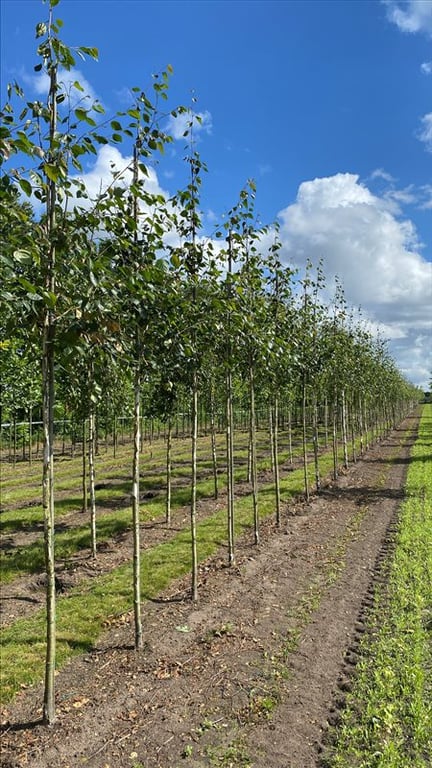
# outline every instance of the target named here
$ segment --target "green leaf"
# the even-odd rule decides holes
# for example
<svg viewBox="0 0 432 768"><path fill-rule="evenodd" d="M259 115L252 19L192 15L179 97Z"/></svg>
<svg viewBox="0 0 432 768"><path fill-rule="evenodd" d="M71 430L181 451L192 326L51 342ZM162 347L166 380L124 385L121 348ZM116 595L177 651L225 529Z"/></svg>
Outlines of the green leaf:
<svg viewBox="0 0 432 768"><path fill-rule="evenodd" d="M90 117L87 110L80 108L76 108L74 111L75 117L76 115L77 120L84 122L85 122L93 127L97 125L94 119Z"/></svg>
<svg viewBox="0 0 432 768"><path fill-rule="evenodd" d="M36 38L39 38L46 34L47 30L47 25L43 22L41 22L37 24L36 29L36 35L35 33Z"/></svg>
<svg viewBox="0 0 432 768"><path fill-rule="evenodd" d="M32 191L32 187L29 181L25 179L20 179L19 181L19 185L25 194L29 197L31 196Z"/></svg>
<svg viewBox="0 0 432 768"><path fill-rule="evenodd" d="M44 171L46 175L51 181L56 182L57 182L59 175L59 169L55 166L51 164L45 163L43 167L44 167Z"/></svg>
<svg viewBox="0 0 432 768"><path fill-rule="evenodd" d="M26 278L20 276L19 281L20 285L26 289L28 293L32 294L36 294L37 292L37 287L33 284L29 282Z"/></svg>
<svg viewBox="0 0 432 768"><path fill-rule="evenodd" d="M77 108L73 111L76 117L79 121L86 121L87 117L87 111L81 108Z"/></svg>
<svg viewBox="0 0 432 768"><path fill-rule="evenodd" d="M122 142L122 136L120 134L116 133L115 132L112 136L112 140L116 142Z"/></svg>
<svg viewBox="0 0 432 768"><path fill-rule="evenodd" d="M120 123L121 122L115 121L117 120L112 120L110 124L112 129L115 131L121 131L122 127Z"/></svg>
<svg viewBox="0 0 432 768"><path fill-rule="evenodd" d="M42 295L45 301L46 306L50 309L54 309L56 305L57 301L57 295L52 292L48 291L43 291Z"/></svg>
<svg viewBox="0 0 432 768"><path fill-rule="evenodd" d="M78 52L80 52L89 56L95 60L97 60L99 55L98 49L96 47L92 47L80 46L82 47L78 48Z"/></svg>
<svg viewBox="0 0 432 768"><path fill-rule="evenodd" d="M32 257L30 251L24 249L20 249L15 251L14 252L14 256L15 260L22 264L32 264Z"/></svg>

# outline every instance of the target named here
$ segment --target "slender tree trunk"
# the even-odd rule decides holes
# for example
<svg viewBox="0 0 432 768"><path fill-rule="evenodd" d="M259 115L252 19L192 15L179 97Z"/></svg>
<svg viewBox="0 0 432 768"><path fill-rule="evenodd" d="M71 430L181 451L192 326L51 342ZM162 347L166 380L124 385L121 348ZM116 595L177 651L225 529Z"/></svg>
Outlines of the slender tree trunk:
<svg viewBox="0 0 432 768"><path fill-rule="evenodd" d="M97 553L97 541L96 518L95 478L95 414L93 406L91 403L89 417L89 429L88 452L89 480L90 521L91 533L91 547L92 557L96 559Z"/></svg>
<svg viewBox="0 0 432 768"><path fill-rule="evenodd" d="M30 406L29 411L29 464L31 467L32 463L32 453L33 431L33 411L32 406Z"/></svg>
<svg viewBox="0 0 432 768"><path fill-rule="evenodd" d="M292 407L290 403L288 410L288 443L289 463L292 467L293 464L293 457L292 434Z"/></svg>
<svg viewBox="0 0 432 768"><path fill-rule="evenodd" d="M166 523L169 527L171 524L171 463L172 441L172 420L170 416L168 419L168 427L166 445Z"/></svg>
<svg viewBox="0 0 432 768"><path fill-rule="evenodd" d="M227 456L227 513L228 535L228 557L229 565L235 564L235 535L234 512L234 440L233 431L234 427L232 393L232 358L231 335L231 314L228 310L227 327L228 346L227 352L226 393L226 434ZM232 241L230 232L228 239L228 282L227 286L228 298L231 297L232 255Z"/></svg>
<svg viewBox="0 0 432 768"><path fill-rule="evenodd" d="M133 591L134 613L135 643L135 650L142 650L143 644L141 609L141 579L140 556L140 427L141 423L140 410L141 388L139 365L139 352L137 356L134 386L134 415L133 422L134 426L133 439L133 462L132 503L133 545Z"/></svg>
<svg viewBox="0 0 432 768"><path fill-rule="evenodd" d="M191 458L192 462L191 493L191 509L190 513L191 533L192 565L192 580L191 589L192 599L195 603L198 599L198 569L197 546L196 514L197 506L197 448L198 426L198 390L197 373L195 369L193 375L192 398L192 454Z"/></svg>
<svg viewBox="0 0 432 768"><path fill-rule="evenodd" d="M367 407L366 408L366 403L363 399L363 415L364 413L363 420L364 425L365 441L365 446L366 452L369 448L369 423Z"/></svg>
<svg viewBox="0 0 432 768"><path fill-rule="evenodd" d="M55 580L55 553L54 549L55 533L54 502L54 456L53 447L54 433L53 429L54 421L54 329L49 310L46 315L44 331L42 376L43 386L43 420L44 440L43 463L43 496L45 564L47 580L46 597L46 610L47 614L46 635L45 683L43 713L43 719L46 724L53 724L55 717L55 685L54 681L55 671L56 639L56 603Z"/></svg>
<svg viewBox="0 0 432 768"><path fill-rule="evenodd" d="M14 410L13 421L13 463L14 467L16 465L17 455L17 423L16 410Z"/></svg>
<svg viewBox="0 0 432 768"><path fill-rule="evenodd" d="M356 426L355 411L354 403L352 401L348 412L348 420L350 425L351 439L352 462L355 464L357 460L355 440L355 430Z"/></svg>
<svg viewBox="0 0 432 768"><path fill-rule="evenodd" d="M273 427L272 434L273 432L272 450L274 471L275 487L276 519L277 526L280 527L281 521L281 501L280 484L279 461L279 438L278 440L279 429L278 425L279 419L279 401L277 393L274 398L273 413Z"/></svg>
<svg viewBox="0 0 432 768"><path fill-rule="evenodd" d="M99 409L95 407L94 429L94 450L95 456L99 456Z"/></svg>
<svg viewBox="0 0 432 768"><path fill-rule="evenodd" d="M76 440L76 426L75 419L76 418L72 417L71 430L71 458L75 458Z"/></svg>
<svg viewBox="0 0 432 768"><path fill-rule="evenodd" d="M8 441L8 462L10 463L12 460L12 417L9 413L9 420Z"/></svg>
<svg viewBox="0 0 432 768"><path fill-rule="evenodd" d="M348 469L349 464L348 457L348 450L347 427L347 422L346 403L345 390L346 389L342 388L341 395L341 406L342 428L343 449L344 461L344 468Z"/></svg>
<svg viewBox="0 0 432 768"><path fill-rule="evenodd" d="M360 455L363 456L364 454L364 434L363 411L363 401L360 396L358 407L359 428L360 436Z"/></svg>
<svg viewBox="0 0 432 768"><path fill-rule="evenodd" d="M268 408L268 415L269 433L270 445L271 449L270 453L271 463L271 471L274 475L275 471L274 456L274 425L273 423L274 415L272 403L270 401Z"/></svg>
<svg viewBox="0 0 432 768"><path fill-rule="evenodd" d="M65 455L66 441L66 436L65 427L66 423L65 414L65 408L63 408L62 432L62 453L63 457Z"/></svg>
<svg viewBox="0 0 432 768"><path fill-rule="evenodd" d="M211 442L212 464L213 469L214 485L214 495L215 501L218 497L218 474L217 459L216 438L215 415L215 407L213 385L211 389L210 400L210 420Z"/></svg>
<svg viewBox="0 0 432 768"><path fill-rule="evenodd" d="M86 420L84 417L82 427L82 443L83 447L82 458L82 498L83 496L82 511L83 513L87 514L88 510L88 505L87 464L87 439Z"/></svg>
<svg viewBox="0 0 432 768"><path fill-rule="evenodd" d="M250 402L250 426L249 424L250 442L251 472L252 495L253 503L254 537L254 541L257 546L259 543L259 522L258 499L257 461L256 452L256 425L255 402L255 393L254 370L252 361L249 362L249 380Z"/></svg>
<svg viewBox="0 0 432 768"><path fill-rule="evenodd" d="M307 391L305 374L303 375L302 390L302 435L303 457L304 479L304 485L306 501L309 501L310 496L309 489L308 464L307 445L307 416L306 412L307 406Z"/></svg>
<svg viewBox="0 0 432 768"><path fill-rule="evenodd" d="M108 451L108 434L109 430L108 426L109 422L109 410L108 405L106 405L105 412L104 434L104 439L105 455Z"/></svg>
<svg viewBox="0 0 432 768"><path fill-rule="evenodd" d="M232 397L232 377L231 370L228 369L226 387L227 391L226 406L226 441L227 463L227 514L228 536L228 560L230 565L234 565L235 559L234 534L234 482L233 459L233 420Z"/></svg>
<svg viewBox="0 0 432 768"><path fill-rule="evenodd" d="M337 423L338 409L337 396L334 392L333 410L332 427L332 440L333 462L333 479L336 481L338 477L338 446Z"/></svg>
<svg viewBox="0 0 432 768"><path fill-rule="evenodd" d="M46 645L43 720L45 724L53 724L55 717L55 670L56 648L56 604L55 581L55 520L54 497L54 353L55 319L53 310L46 306L44 310L42 349L42 380L44 444L43 467L43 481L44 545L47 583L46 594ZM54 244L56 193L56 185L54 181L47 179L47 222L49 238L49 249L45 265L45 289L55 295L56 287L55 273L56 261L56 253ZM50 87L48 101L50 116L50 153L53 147L57 123L56 101L57 85L57 74L56 67L52 65L50 73Z"/></svg>
<svg viewBox="0 0 432 768"><path fill-rule="evenodd" d="M315 479L315 483L316 491L319 492L321 485L319 463L319 446L318 423L318 416L317 401L316 394L314 394L312 408L313 443L314 461Z"/></svg>
<svg viewBox="0 0 432 768"><path fill-rule="evenodd" d="M329 444L329 431L328 426L329 420L329 416L328 399L326 394L325 398L324 411L324 420L325 442L325 448L327 451Z"/></svg>

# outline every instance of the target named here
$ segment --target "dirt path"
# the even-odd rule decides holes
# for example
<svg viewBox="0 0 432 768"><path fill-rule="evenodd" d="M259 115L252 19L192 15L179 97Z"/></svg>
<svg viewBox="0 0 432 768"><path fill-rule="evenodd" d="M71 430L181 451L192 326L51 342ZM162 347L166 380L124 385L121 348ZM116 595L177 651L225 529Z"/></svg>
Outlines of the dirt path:
<svg viewBox="0 0 432 768"><path fill-rule="evenodd" d="M371 598L379 560L384 550L400 504L410 446L415 436L419 419L413 417L309 505L298 504L284 516L281 532L268 523L263 526L260 548L239 540L237 567L225 568L225 552L201 566L200 603L195 607L183 598L190 580L177 581L171 594L145 606L145 650L136 654L131 648L131 616L122 617L108 631L91 654L74 659L57 675L58 721L50 730L40 726L41 687L22 692L2 715L3 729L2 767L69 768L84 765L93 768L122 768L137 765L147 768L197 768L201 766L245 766L279 768L310 768L317 766L327 725L337 717L337 707L349 683L349 671L355 658L357 634L363 632L363 612Z"/></svg>

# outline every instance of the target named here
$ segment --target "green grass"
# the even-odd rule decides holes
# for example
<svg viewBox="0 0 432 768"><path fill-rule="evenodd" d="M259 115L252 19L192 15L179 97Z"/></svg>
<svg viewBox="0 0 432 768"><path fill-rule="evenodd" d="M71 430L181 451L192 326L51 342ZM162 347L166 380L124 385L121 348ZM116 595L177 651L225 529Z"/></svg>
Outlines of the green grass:
<svg viewBox="0 0 432 768"><path fill-rule="evenodd" d="M127 563L104 576L83 583L64 597L57 599L57 668L61 667L71 656L91 649L103 630L106 617L130 611L132 603L132 586L131 564ZM3 701L9 700L22 685L34 684L42 678L45 649L45 612L41 610L28 619L20 619L3 631L2 665ZM142 586L144 599L154 597L174 580L190 571L190 531L185 529L168 541L142 554ZM198 553L201 562L226 543L226 510L222 510L198 524ZM5 557L5 578L42 569L43 558L42 541ZM89 529L80 526L57 534L56 541L57 557L68 557L80 548L89 546ZM130 524L130 509L121 509L99 518L99 540L107 539L120 530L125 530ZM252 524L252 501L249 494L236 502L235 515L235 527L237 536ZM282 501L286 501L303 492L303 468L289 473L281 482ZM261 520L274 513L274 488L272 483L260 487L259 500L259 511ZM145 514L154 518L163 514L164 497L149 500L145 505ZM332 455L324 452L320 458L321 476L327 475L332 470ZM173 495L177 504L188 503L190 496L189 488L179 487ZM213 477L199 483L199 496L211 496L213 488ZM312 488L314 469L309 464L309 478ZM113 473L113 459L109 457L109 471ZM243 477L246 471L240 466L238 476ZM32 516L34 509L19 511ZM103 490L111 499L112 489ZM116 478L121 474L121 468L116 467ZM224 481L223 474L220 478L221 488ZM269 464L266 458L262 464Z"/></svg>
<svg viewBox="0 0 432 768"><path fill-rule="evenodd" d="M44 568L43 516L42 505L35 505L4 511L1 516L0 531L2 535L12 534L18 531L39 533L39 538L33 543L5 551L1 558L0 583L10 583L13 579L26 574L40 572ZM118 511L113 514L103 514L97 519L98 542L106 541L119 532L127 530L131 524L131 513L128 501L132 483L125 474L130 470L130 451L120 455L113 474L113 458L101 455L98 459L97 482L113 481L105 488L96 491L96 505L102 507L117 502ZM152 518L163 520L165 513L164 474L160 473L160 466L153 457L142 458L141 492L161 487L162 493L152 499L146 499L142 507L142 523ZM59 531L56 536L56 557L62 559L90 546L89 526L80 525L62 532L61 527L68 524L59 523ZM81 458L59 463L56 469L56 488L59 492L76 491L76 476L81 471ZM81 508L82 496L70 494L56 500L56 521ZM179 462L188 461L190 456L182 444L174 457L173 479L189 478L190 468ZM186 483L172 488L171 500L172 510L189 504L191 496L190 486ZM31 501L35 498L36 487L22 489L25 467L21 467L20 486L4 500L10 503L17 499ZM214 491L214 480L212 475L198 482L197 499L211 498ZM247 470L240 466L235 472L236 483L246 480ZM221 492L226 487L226 473L220 473L218 481ZM269 468L269 459L265 458L258 463L261 470ZM241 455L241 446L246 438L240 434L237 457ZM202 456L208 449L208 438L200 448ZM161 458L165 456L163 446L158 449ZM32 477L34 469L28 467ZM123 508L125 499L128 509Z"/></svg>
<svg viewBox="0 0 432 768"><path fill-rule="evenodd" d="M344 712L335 750L324 761L332 768L425 768L432 763L432 473L432 406L425 405L423 412L418 439L412 450L406 485L406 498L402 506L394 553L389 564L389 582L378 592L371 617L371 630L363 642L356 683Z"/></svg>
<svg viewBox="0 0 432 768"><path fill-rule="evenodd" d="M132 609L132 582L131 563L115 568L111 573L84 583L57 601L57 668L61 667L71 656L91 649L102 631L107 616L120 614ZM41 610L30 618L18 620L2 632L2 685L4 701L9 700L22 685L34 684L42 678L44 658L45 611ZM154 597L174 580L190 571L190 532L186 528L170 540L142 554L142 587L144 599ZM197 528L199 561L203 561L226 542L226 509L222 510L201 522ZM252 503L249 495L236 502L235 527L237 536L252 524ZM303 492L303 469L292 472L281 484L284 499ZM274 494L272 486L264 486L260 493L260 514L262 519L274 513ZM71 531L65 534L64 547L69 548L68 537L75 533ZM77 537L83 536L84 532L77 528ZM57 552L62 544L57 536ZM328 456L325 460L329 466L332 461Z"/></svg>

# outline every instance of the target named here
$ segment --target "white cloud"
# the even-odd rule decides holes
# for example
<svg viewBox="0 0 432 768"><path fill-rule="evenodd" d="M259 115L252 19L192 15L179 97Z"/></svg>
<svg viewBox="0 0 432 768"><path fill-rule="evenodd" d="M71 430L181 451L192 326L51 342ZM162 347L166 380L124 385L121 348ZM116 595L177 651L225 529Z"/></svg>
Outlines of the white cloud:
<svg viewBox="0 0 432 768"><path fill-rule="evenodd" d="M372 179L378 179L376 178L382 179L385 181L392 183L395 181L394 177L383 169L382 168L378 168L373 171L370 177Z"/></svg>
<svg viewBox="0 0 432 768"><path fill-rule="evenodd" d="M432 152L432 111L423 116L420 121L422 126L417 135L418 139L425 144L425 147L428 152Z"/></svg>
<svg viewBox="0 0 432 768"><path fill-rule="evenodd" d="M117 147L109 145L103 145L99 150L95 163L91 169L85 173L78 174L71 177L82 182L86 189L89 200L80 199L79 204L89 209L98 196L108 188L115 178L115 185L127 188L132 181L132 156L123 156ZM155 170L147 165L147 174L144 188L151 194L162 195L167 198L168 194L161 187Z"/></svg>
<svg viewBox="0 0 432 768"><path fill-rule="evenodd" d="M75 69L71 71L60 69L58 75L58 80L69 100L69 105L73 108L78 106L89 109L95 101L99 100L92 86L79 70ZM22 76L23 81L32 88L36 95L41 96L47 96L49 89L49 76L44 72L38 73L30 75L24 72ZM80 87L75 87L77 82Z"/></svg>
<svg viewBox="0 0 432 768"><path fill-rule="evenodd" d="M75 204L87 210L91 210L99 196L114 182L116 187L121 187L126 190L132 181L132 171L133 157L128 155L123 156L118 148L108 145L103 145L99 150L95 164L85 173L78 174L70 178L81 182L85 187L88 198L71 198L68 205L68 210L72 209ZM161 186L156 171L147 165L147 175L140 178L145 178L145 189L149 194L164 197L168 211L173 211L170 193ZM177 231L173 228L166 233L163 240L167 246L178 247L181 243ZM219 252L222 247L221 242L212 240L212 245L215 253ZM140 201L140 213L144 214L150 210L144 202ZM206 217L211 224L216 218L215 214L209 210ZM209 243L209 238L203 236L197 238L197 242ZM103 235L102 229L96 233L98 237Z"/></svg>
<svg viewBox="0 0 432 768"><path fill-rule="evenodd" d="M210 112L206 110L207 111L194 113L189 111L174 117L171 114L168 121L167 129L172 135L174 139L178 140L185 138L185 134L190 133L191 123L194 139L201 133L211 134L212 130L212 117Z"/></svg>
<svg viewBox="0 0 432 768"><path fill-rule="evenodd" d="M342 281L348 303L353 306L360 306L369 320L382 328L386 337L392 339L391 348L401 369L407 370L410 349L415 341L422 346L423 366L427 365L431 336L430 309L432 301L432 265L423 258L420 252L422 247L411 220L398 218L389 208L388 200L372 193L354 174L340 174L326 178L320 178L302 183L299 188L296 201L278 214L282 221L281 234L285 260L303 267L308 258L317 263L322 257L326 276L337 275ZM413 376L414 383L425 385L420 372Z"/></svg>
<svg viewBox="0 0 432 768"><path fill-rule="evenodd" d="M387 16L391 22L395 24L403 32L411 33L424 32L432 37L432 0L408 0L402 3L391 0L384 0L387 10Z"/></svg>
<svg viewBox="0 0 432 768"><path fill-rule="evenodd" d="M374 187L380 186L380 190L378 195L383 205L387 202L387 209L396 216L401 214L401 209L403 205L413 205L420 210L427 210L432 208L432 185L428 184L417 186L411 184L403 188L397 188L397 182L398 180L382 169L376 169L365 181L379 182L381 181L386 184L373 184Z"/></svg>
<svg viewBox="0 0 432 768"><path fill-rule="evenodd" d="M427 210L432 209L432 185L423 185L420 189L421 194L421 198L419 208L422 210Z"/></svg>
<svg viewBox="0 0 432 768"><path fill-rule="evenodd" d="M422 63L420 68L423 74L428 75L432 74L432 61L427 61L429 62L424 62Z"/></svg>

